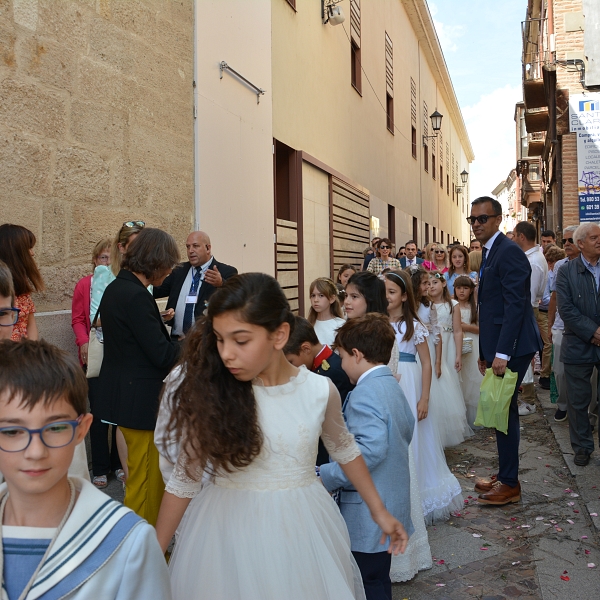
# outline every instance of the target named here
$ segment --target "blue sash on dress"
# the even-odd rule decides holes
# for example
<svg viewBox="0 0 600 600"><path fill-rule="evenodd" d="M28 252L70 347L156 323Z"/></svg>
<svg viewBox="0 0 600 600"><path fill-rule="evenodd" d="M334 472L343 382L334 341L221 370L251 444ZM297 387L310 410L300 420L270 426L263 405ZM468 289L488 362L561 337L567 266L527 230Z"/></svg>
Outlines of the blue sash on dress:
<svg viewBox="0 0 600 600"><path fill-rule="evenodd" d="M409 353L399 352L399 362L409 362L416 363L416 356L413 354Z"/></svg>

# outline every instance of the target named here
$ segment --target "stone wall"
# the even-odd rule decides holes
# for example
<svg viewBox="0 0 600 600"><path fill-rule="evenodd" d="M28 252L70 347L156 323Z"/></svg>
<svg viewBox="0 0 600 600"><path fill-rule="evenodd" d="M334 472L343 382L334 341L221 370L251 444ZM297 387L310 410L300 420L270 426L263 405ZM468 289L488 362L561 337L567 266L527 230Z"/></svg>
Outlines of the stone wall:
<svg viewBox="0 0 600 600"><path fill-rule="evenodd" d="M48 289L35 297L37 311L53 311L70 308L71 293L78 279L91 271L91 251L98 239L114 236L124 221L138 219L172 233L182 246L193 225L193 0L0 0L0 223L11 222L29 227L37 236L36 257Z"/></svg>

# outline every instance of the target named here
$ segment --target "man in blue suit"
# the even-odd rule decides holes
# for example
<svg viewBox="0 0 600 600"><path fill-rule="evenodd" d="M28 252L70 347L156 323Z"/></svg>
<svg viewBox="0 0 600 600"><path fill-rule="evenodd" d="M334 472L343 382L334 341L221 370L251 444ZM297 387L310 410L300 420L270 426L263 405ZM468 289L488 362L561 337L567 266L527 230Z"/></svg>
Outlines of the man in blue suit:
<svg viewBox="0 0 600 600"><path fill-rule="evenodd" d="M405 269L410 266L415 265L421 265L424 261L423 259L418 257L417 254L418 251L416 242L413 240L409 240L405 246L406 256L400 258L400 261L402 269Z"/></svg>
<svg viewBox="0 0 600 600"><path fill-rule="evenodd" d="M502 208L498 201L489 197L480 197L472 202L471 216L467 218L472 227L473 233L482 246L482 261L478 297L480 334L479 343L479 367L483 375L490 366L496 376L503 376L507 368L519 375L509 409L507 434L496 431L499 465L499 473L488 481L479 481L474 489L480 493L479 504L503 505L520 500L521 490L518 478L520 430L517 400L519 386L536 351L542 351L543 344L532 309L530 288L531 266L525 254L518 246L498 230L502 219Z"/></svg>
<svg viewBox="0 0 600 600"><path fill-rule="evenodd" d="M414 531L411 516L408 448L412 438L414 427L414 418L407 401L397 381L387 366L395 339L395 334L386 317L372 313L359 318L351 319L338 330L335 343L342 360L342 367L355 387L347 396L342 408L349 432L354 435L378 492L387 510L403 524L409 537ZM388 545L381 546L381 531L372 519L368 508L346 476L338 463L328 463L320 466L321 480L329 492L340 490L340 509L349 530L352 551L361 572L367 600L393 600L390 576L391 555L387 551Z"/></svg>

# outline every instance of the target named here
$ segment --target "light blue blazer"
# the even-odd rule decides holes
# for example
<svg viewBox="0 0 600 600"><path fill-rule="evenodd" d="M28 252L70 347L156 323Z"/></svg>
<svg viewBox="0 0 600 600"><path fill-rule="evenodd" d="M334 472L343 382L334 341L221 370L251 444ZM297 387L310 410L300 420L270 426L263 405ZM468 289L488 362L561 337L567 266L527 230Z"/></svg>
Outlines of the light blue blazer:
<svg viewBox="0 0 600 600"><path fill-rule="evenodd" d="M414 530L411 518L409 458L408 451L414 428L414 417L402 390L389 368L385 366L369 373L347 397L343 405L343 411L349 431L354 434L377 490L388 511L402 523L410 536ZM320 470L322 481L329 492L342 489L340 509L349 530L352 552L375 553L387 550L389 543L380 545L381 530L372 519L369 509L343 472L339 464L335 462L321 465Z"/></svg>

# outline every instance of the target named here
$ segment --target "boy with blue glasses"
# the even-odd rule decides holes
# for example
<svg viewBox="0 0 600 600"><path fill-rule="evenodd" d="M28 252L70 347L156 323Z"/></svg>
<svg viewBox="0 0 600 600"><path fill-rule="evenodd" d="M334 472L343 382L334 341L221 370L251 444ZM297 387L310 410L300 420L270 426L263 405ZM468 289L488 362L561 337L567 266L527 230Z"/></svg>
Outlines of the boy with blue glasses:
<svg viewBox="0 0 600 600"><path fill-rule="evenodd" d="M99 491L85 479L67 476L75 448L85 437L93 418L86 410L87 386L85 376L77 363L65 353L44 341L23 340L19 342L0 341L0 470L7 481L0 486L0 578L3 590L2 597L14 600L22 598L121 599L171 598L168 572L153 529L131 511Z"/></svg>

